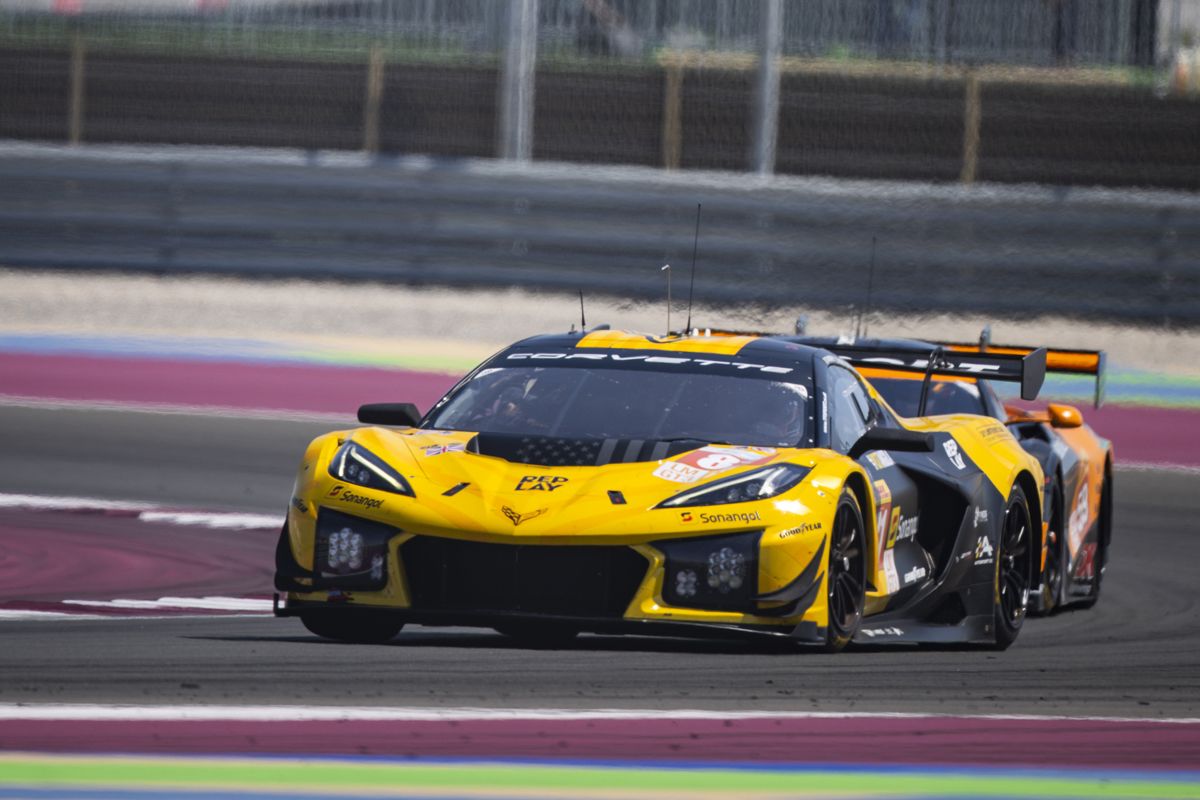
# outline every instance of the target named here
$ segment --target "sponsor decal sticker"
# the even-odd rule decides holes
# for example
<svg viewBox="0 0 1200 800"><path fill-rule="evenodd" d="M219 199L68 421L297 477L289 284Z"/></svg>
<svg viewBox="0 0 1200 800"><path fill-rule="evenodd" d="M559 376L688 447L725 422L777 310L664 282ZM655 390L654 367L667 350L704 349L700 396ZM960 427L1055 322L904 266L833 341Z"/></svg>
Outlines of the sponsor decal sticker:
<svg viewBox="0 0 1200 800"><path fill-rule="evenodd" d="M710 445L686 453L670 461L662 462L653 474L663 479L681 483L692 483L736 467L754 465L768 460L776 455L778 451L774 448L734 447Z"/></svg>
<svg viewBox="0 0 1200 800"><path fill-rule="evenodd" d="M886 451L870 451L866 457L869 463L873 465L876 469L881 470L894 466L895 462L891 455Z"/></svg>
<svg viewBox="0 0 1200 800"><path fill-rule="evenodd" d="M896 542L913 539L917 532L918 517L904 517L901 507L896 507L892 515L892 523L888 533L887 546L892 547Z"/></svg>
<svg viewBox="0 0 1200 800"><path fill-rule="evenodd" d="M1078 550L1086 534L1089 515L1089 497L1087 481L1081 487L1069 519L1068 527L1071 549L1074 553Z"/></svg>
<svg viewBox="0 0 1200 800"><path fill-rule="evenodd" d="M978 565L991 564L994 560L994 549L986 535L979 537L975 551L975 563Z"/></svg>
<svg viewBox="0 0 1200 800"><path fill-rule="evenodd" d="M1095 561L1096 543L1090 543L1080 549L1075 569L1075 579L1080 580L1094 580L1096 567Z"/></svg>
<svg viewBox="0 0 1200 800"><path fill-rule="evenodd" d="M891 515L891 501L892 497L889 486L882 480L877 480L873 483L877 497L877 507L876 530L880 537L880 547L881 551L887 547L886 538L883 534L889 530Z"/></svg>
<svg viewBox="0 0 1200 800"><path fill-rule="evenodd" d="M653 475L662 479L679 483L693 483L712 474L708 471L673 461L665 461L654 470Z"/></svg>
<svg viewBox="0 0 1200 800"><path fill-rule="evenodd" d="M966 469L963 457L959 450L958 444L953 438L943 441L943 448L947 456L957 469L962 470Z"/></svg>
<svg viewBox="0 0 1200 800"><path fill-rule="evenodd" d="M1007 428L999 424L991 424L979 430L980 435L985 441L992 442L1004 438L1008 433Z"/></svg>
<svg viewBox="0 0 1200 800"><path fill-rule="evenodd" d="M801 523L800 525L780 532L778 536L781 539L789 538L793 536L799 535L804 533L815 532L822 530L822 523Z"/></svg>
<svg viewBox="0 0 1200 800"><path fill-rule="evenodd" d="M568 361L575 360L642 363L660 365L687 365L709 367L719 370L745 371L784 375L794 372L794 368L759 364L750 362L704 358L676 357L634 354L561 352L544 352L540 353L519 352L506 355L506 360L561 360Z"/></svg>
<svg viewBox="0 0 1200 800"><path fill-rule="evenodd" d="M680 513L680 521L686 523L694 522L694 518L692 512L685 511Z"/></svg>
<svg viewBox="0 0 1200 800"><path fill-rule="evenodd" d="M521 523L540 516L545 513L547 509L539 509L535 511L522 514L507 506L502 506L501 510L504 515L516 526L520 525Z"/></svg>
<svg viewBox="0 0 1200 800"><path fill-rule="evenodd" d="M749 448L727 447L710 445L684 454L677 458L675 462L714 472L723 471L734 467L753 465L768 460L778 452L773 448Z"/></svg>
<svg viewBox="0 0 1200 800"><path fill-rule="evenodd" d="M900 587L899 576L895 564L895 555L893 550L887 550L884 555L883 562L886 584L886 589L888 593L895 593Z"/></svg>
<svg viewBox="0 0 1200 800"><path fill-rule="evenodd" d="M368 509L379 509L384 501L368 497L360 494L356 494L353 490L339 484L334 486L328 496L333 498L342 503L358 505Z"/></svg>
<svg viewBox="0 0 1200 800"><path fill-rule="evenodd" d="M977 529L982 525L987 525L989 517L987 510L974 506L973 527Z"/></svg>
<svg viewBox="0 0 1200 800"><path fill-rule="evenodd" d="M924 579L927 573L926 567L920 566L912 569L904 574L904 584L908 585Z"/></svg>
<svg viewBox="0 0 1200 800"><path fill-rule="evenodd" d="M563 487L568 480L567 478L560 476L539 475L539 476L522 476L515 488L516 491L542 491L551 492Z"/></svg>
<svg viewBox="0 0 1200 800"><path fill-rule="evenodd" d="M702 512L699 515L700 522L707 524L734 523L747 523L761 520L761 514L757 511L752 512L728 513L722 513L710 514Z"/></svg>
<svg viewBox="0 0 1200 800"><path fill-rule="evenodd" d="M451 452L464 452L467 444L460 442L453 442L453 443L433 445L426 446L422 448L425 456L436 456Z"/></svg>
<svg viewBox="0 0 1200 800"><path fill-rule="evenodd" d="M308 507L306 503L300 497L293 496L291 499L291 506L301 513L307 513Z"/></svg>
<svg viewBox="0 0 1200 800"><path fill-rule="evenodd" d="M878 637L897 636L901 636L904 634L903 630L895 627L886 627L884 628L876 628L862 629L861 633L871 639Z"/></svg>
<svg viewBox="0 0 1200 800"><path fill-rule="evenodd" d="M928 359L922 358L915 358L907 360L901 358L880 356L862 359L863 363L884 366L908 366L912 368L924 370L928 367ZM967 361L959 361L954 364L955 369L964 371L979 375L983 375L1000 372L1000 365L975 363Z"/></svg>

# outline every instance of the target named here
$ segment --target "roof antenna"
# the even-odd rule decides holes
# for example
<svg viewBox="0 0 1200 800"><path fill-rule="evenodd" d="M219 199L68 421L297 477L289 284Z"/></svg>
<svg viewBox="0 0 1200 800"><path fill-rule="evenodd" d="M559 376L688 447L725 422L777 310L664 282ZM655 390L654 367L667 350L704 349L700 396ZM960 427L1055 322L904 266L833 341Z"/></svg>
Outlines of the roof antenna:
<svg viewBox="0 0 1200 800"><path fill-rule="evenodd" d="M667 336L671 334L671 264L666 264L660 268L660 272L665 270L667 274Z"/></svg>
<svg viewBox="0 0 1200 800"><path fill-rule="evenodd" d="M867 292L866 297L865 310L869 312L871 304L876 257L876 246L877 240L874 235L872 239L871 254ZM860 307L857 319L855 337L856 341L867 334L867 330L863 325L864 308Z"/></svg>
<svg viewBox="0 0 1200 800"><path fill-rule="evenodd" d="M694 284L699 231L701 211L702 204L698 203L696 221L690 283L689 294L687 323L684 332L686 336L692 330L692 309L694 293Z"/></svg>
<svg viewBox="0 0 1200 800"><path fill-rule="evenodd" d="M586 319L584 309L584 297L583 290L579 289L579 294L581 318L580 329L582 331L586 330Z"/></svg>

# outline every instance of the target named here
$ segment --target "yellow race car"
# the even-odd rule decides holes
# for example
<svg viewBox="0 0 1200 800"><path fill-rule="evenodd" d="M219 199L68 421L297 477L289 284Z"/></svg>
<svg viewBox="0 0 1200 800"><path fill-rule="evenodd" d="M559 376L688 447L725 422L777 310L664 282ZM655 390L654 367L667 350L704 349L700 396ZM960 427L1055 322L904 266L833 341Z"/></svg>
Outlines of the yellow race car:
<svg viewBox="0 0 1200 800"><path fill-rule="evenodd" d="M318 436L303 456L276 556L276 615L297 617L316 635L346 641L387 641L406 624L490 627L530 643L562 642L582 631L682 635L767 634L838 650L851 641L965 643L1004 648L1017 639L1040 568L1043 471L997 420L975 415L904 419L843 358L789 336L703 334L655 336L597 329L525 339L496 354L465 377L421 419L411 404L367 405L358 414L365 427ZM1045 350L1025 354L949 353L915 369L934 375L976 375L1021 383L1023 397L1034 398L1044 378Z"/></svg>

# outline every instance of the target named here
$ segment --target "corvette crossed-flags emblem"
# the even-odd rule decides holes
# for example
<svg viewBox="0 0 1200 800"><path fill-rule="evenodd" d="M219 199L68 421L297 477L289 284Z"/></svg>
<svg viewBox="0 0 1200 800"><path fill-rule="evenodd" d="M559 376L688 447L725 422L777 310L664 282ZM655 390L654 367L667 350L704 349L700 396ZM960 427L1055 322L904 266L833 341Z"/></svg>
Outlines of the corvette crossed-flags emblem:
<svg viewBox="0 0 1200 800"><path fill-rule="evenodd" d="M545 513L547 509L543 508L530 513L522 514L507 506L501 506L502 513L516 526L527 520L535 518Z"/></svg>

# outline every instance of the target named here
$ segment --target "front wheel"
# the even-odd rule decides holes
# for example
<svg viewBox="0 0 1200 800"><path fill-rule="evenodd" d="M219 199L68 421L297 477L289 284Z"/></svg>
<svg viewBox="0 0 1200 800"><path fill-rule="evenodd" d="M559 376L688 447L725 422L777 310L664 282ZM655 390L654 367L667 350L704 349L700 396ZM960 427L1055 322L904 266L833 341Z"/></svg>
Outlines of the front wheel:
<svg viewBox="0 0 1200 800"><path fill-rule="evenodd" d="M301 612L300 617L303 626L312 633L323 638L352 643L382 643L388 641L397 635L403 627L403 622L397 620L389 614L372 609L336 611L321 609L314 609Z"/></svg>
<svg viewBox="0 0 1200 800"><path fill-rule="evenodd" d="M1031 568L1033 533L1028 503L1022 489L1014 484L1007 502L1003 528L996 557L996 567L994 587L994 609L995 649L1006 649L1016 640L1027 613Z"/></svg>
<svg viewBox="0 0 1200 800"><path fill-rule="evenodd" d="M829 652L839 652L852 640L861 625L865 603L865 566L866 538L861 507L854 492L845 487L839 500L829 541L829 555L827 581L828 620L825 649Z"/></svg>

